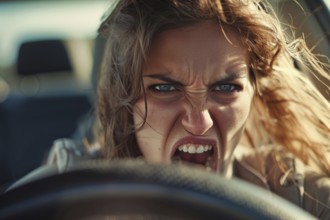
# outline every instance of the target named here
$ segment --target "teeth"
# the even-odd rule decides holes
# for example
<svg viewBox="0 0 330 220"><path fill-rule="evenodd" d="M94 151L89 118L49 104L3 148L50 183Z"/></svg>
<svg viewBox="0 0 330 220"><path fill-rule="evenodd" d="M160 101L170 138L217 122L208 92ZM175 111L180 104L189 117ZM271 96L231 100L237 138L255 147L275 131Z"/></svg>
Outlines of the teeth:
<svg viewBox="0 0 330 220"><path fill-rule="evenodd" d="M213 163L213 159L210 155L207 159L206 164L205 162L205 167L207 168L205 168L207 172L209 172L213 169L211 167Z"/></svg>
<svg viewBox="0 0 330 220"><path fill-rule="evenodd" d="M196 150L196 153L203 153L204 151L204 147L201 145L200 144Z"/></svg>
<svg viewBox="0 0 330 220"><path fill-rule="evenodd" d="M211 166L213 162L213 158L210 156L209 156L206 161L206 164L205 164L207 167Z"/></svg>
<svg viewBox="0 0 330 220"><path fill-rule="evenodd" d="M212 146L210 145L201 145L189 144L185 144L180 146L179 146L178 150L183 152L192 154L199 153L197 154L203 153L207 151L208 151L212 150Z"/></svg>
<svg viewBox="0 0 330 220"><path fill-rule="evenodd" d="M172 159L173 162L180 162L181 160L182 159L178 156L174 156Z"/></svg>
<svg viewBox="0 0 330 220"><path fill-rule="evenodd" d="M204 166L198 165L188 162L182 161L180 157L181 156L175 156L172 158L172 162L175 164L180 165L195 165L197 167L204 167L205 171L207 172L211 172L212 170L213 160L212 156L210 156L208 157Z"/></svg>
<svg viewBox="0 0 330 220"><path fill-rule="evenodd" d="M172 159L172 163L178 165L195 165L197 167L202 167L200 168L204 167L203 169L207 172L212 172L213 159L212 156L210 156L206 159L206 163L203 165L196 165L196 164L184 161L179 157L181 156L174 156Z"/></svg>

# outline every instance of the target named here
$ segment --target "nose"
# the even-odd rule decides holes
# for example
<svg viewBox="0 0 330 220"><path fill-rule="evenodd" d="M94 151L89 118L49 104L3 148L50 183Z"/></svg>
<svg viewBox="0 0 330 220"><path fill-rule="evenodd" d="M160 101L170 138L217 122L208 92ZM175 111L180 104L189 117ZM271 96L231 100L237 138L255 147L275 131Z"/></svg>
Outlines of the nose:
<svg viewBox="0 0 330 220"><path fill-rule="evenodd" d="M204 135L213 125L213 121L209 112L207 109L203 110L197 110L192 109L187 111L186 112L186 113L182 119L182 124L185 129L185 130L194 135Z"/></svg>

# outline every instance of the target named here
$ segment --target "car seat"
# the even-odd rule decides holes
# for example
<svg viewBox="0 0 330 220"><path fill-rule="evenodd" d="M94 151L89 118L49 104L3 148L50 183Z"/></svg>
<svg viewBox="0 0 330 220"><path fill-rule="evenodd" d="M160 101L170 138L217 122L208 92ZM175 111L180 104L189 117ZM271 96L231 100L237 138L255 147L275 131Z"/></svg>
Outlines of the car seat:
<svg viewBox="0 0 330 220"><path fill-rule="evenodd" d="M0 130L1 134L0 149L0 187L0 191L5 186L10 184L35 168L41 165L43 160L52 144L55 139L65 137L71 137L74 133L82 117L88 113L91 108L91 104L89 96L90 91L82 90L75 86L72 67L68 53L62 40L60 39L50 39L46 40L25 42L20 47L17 60L17 74L20 79L25 79L31 76L38 84L37 89L33 89L27 88L24 90L12 93L0 104ZM42 81L48 78L51 76L45 86Z"/></svg>

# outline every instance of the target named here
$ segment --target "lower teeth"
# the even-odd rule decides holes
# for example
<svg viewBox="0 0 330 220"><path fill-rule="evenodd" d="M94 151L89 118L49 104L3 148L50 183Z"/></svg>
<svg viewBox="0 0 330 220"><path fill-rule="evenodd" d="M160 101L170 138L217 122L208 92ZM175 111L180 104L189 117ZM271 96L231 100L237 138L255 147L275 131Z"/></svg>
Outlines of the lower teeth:
<svg viewBox="0 0 330 220"><path fill-rule="evenodd" d="M210 172L212 168L211 169L213 162L213 157L211 156L209 156L206 161L205 165L203 166L205 166L205 170L209 172ZM195 163L186 162L182 160L181 160L180 156L175 156L172 158L172 162L178 164L194 164L195 166Z"/></svg>
<svg viewBox="0 0 330 220"><path fill-rule="evenodd" d="M213 159L210 155L207 159L205 166L207 167L211 167L213 163Z"/></svg>
<svg viewBox="0 0 330 220"><path fill-rule="evenodd" d="M174 156L172 159L173 162L178 162L182 161L180 157L178 156Z"/></svg>

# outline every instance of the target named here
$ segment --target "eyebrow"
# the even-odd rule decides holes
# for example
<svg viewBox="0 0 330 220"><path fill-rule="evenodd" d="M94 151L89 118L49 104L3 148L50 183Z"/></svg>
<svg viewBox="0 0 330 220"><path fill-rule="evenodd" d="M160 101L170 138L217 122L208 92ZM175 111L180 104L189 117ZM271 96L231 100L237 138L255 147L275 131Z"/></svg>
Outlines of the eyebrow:
<svg viewBox="0 0 330 220"><path fill-rule="evenodd" d="M144 77L152 78L161 80L165 82L177 85L182 85L184 84L179 81L175 80L168 76L170 74L168 73L156 73L152 74L148 74L143 76ZM212 83L212 85L224 83L227 83L233 81L237 79L243 78L247 78L247 73L243 72L236 72L234 73L230 73L226 74L226 76L221 79L216 81L217 82Z"/></svg>
<svg viewBox="0 0 330 220"><path fill-rule="evenodd" d="M234 80L242 78L247 78L248 73L242 72L228 72L225 77L224 77L221 79L217 81L217 83L228 82L234 81Z"/></svg>
<svg viewBox="0 0 330 220"><path fill-rule="evenodd" d="M143 77L153 78L154 79L158 79L163 81L169 83L177 85L184 85L179 81L175 80L168 76L170 74L168 73L154 73L156 74L151 74L143 75Z"/></svg>

